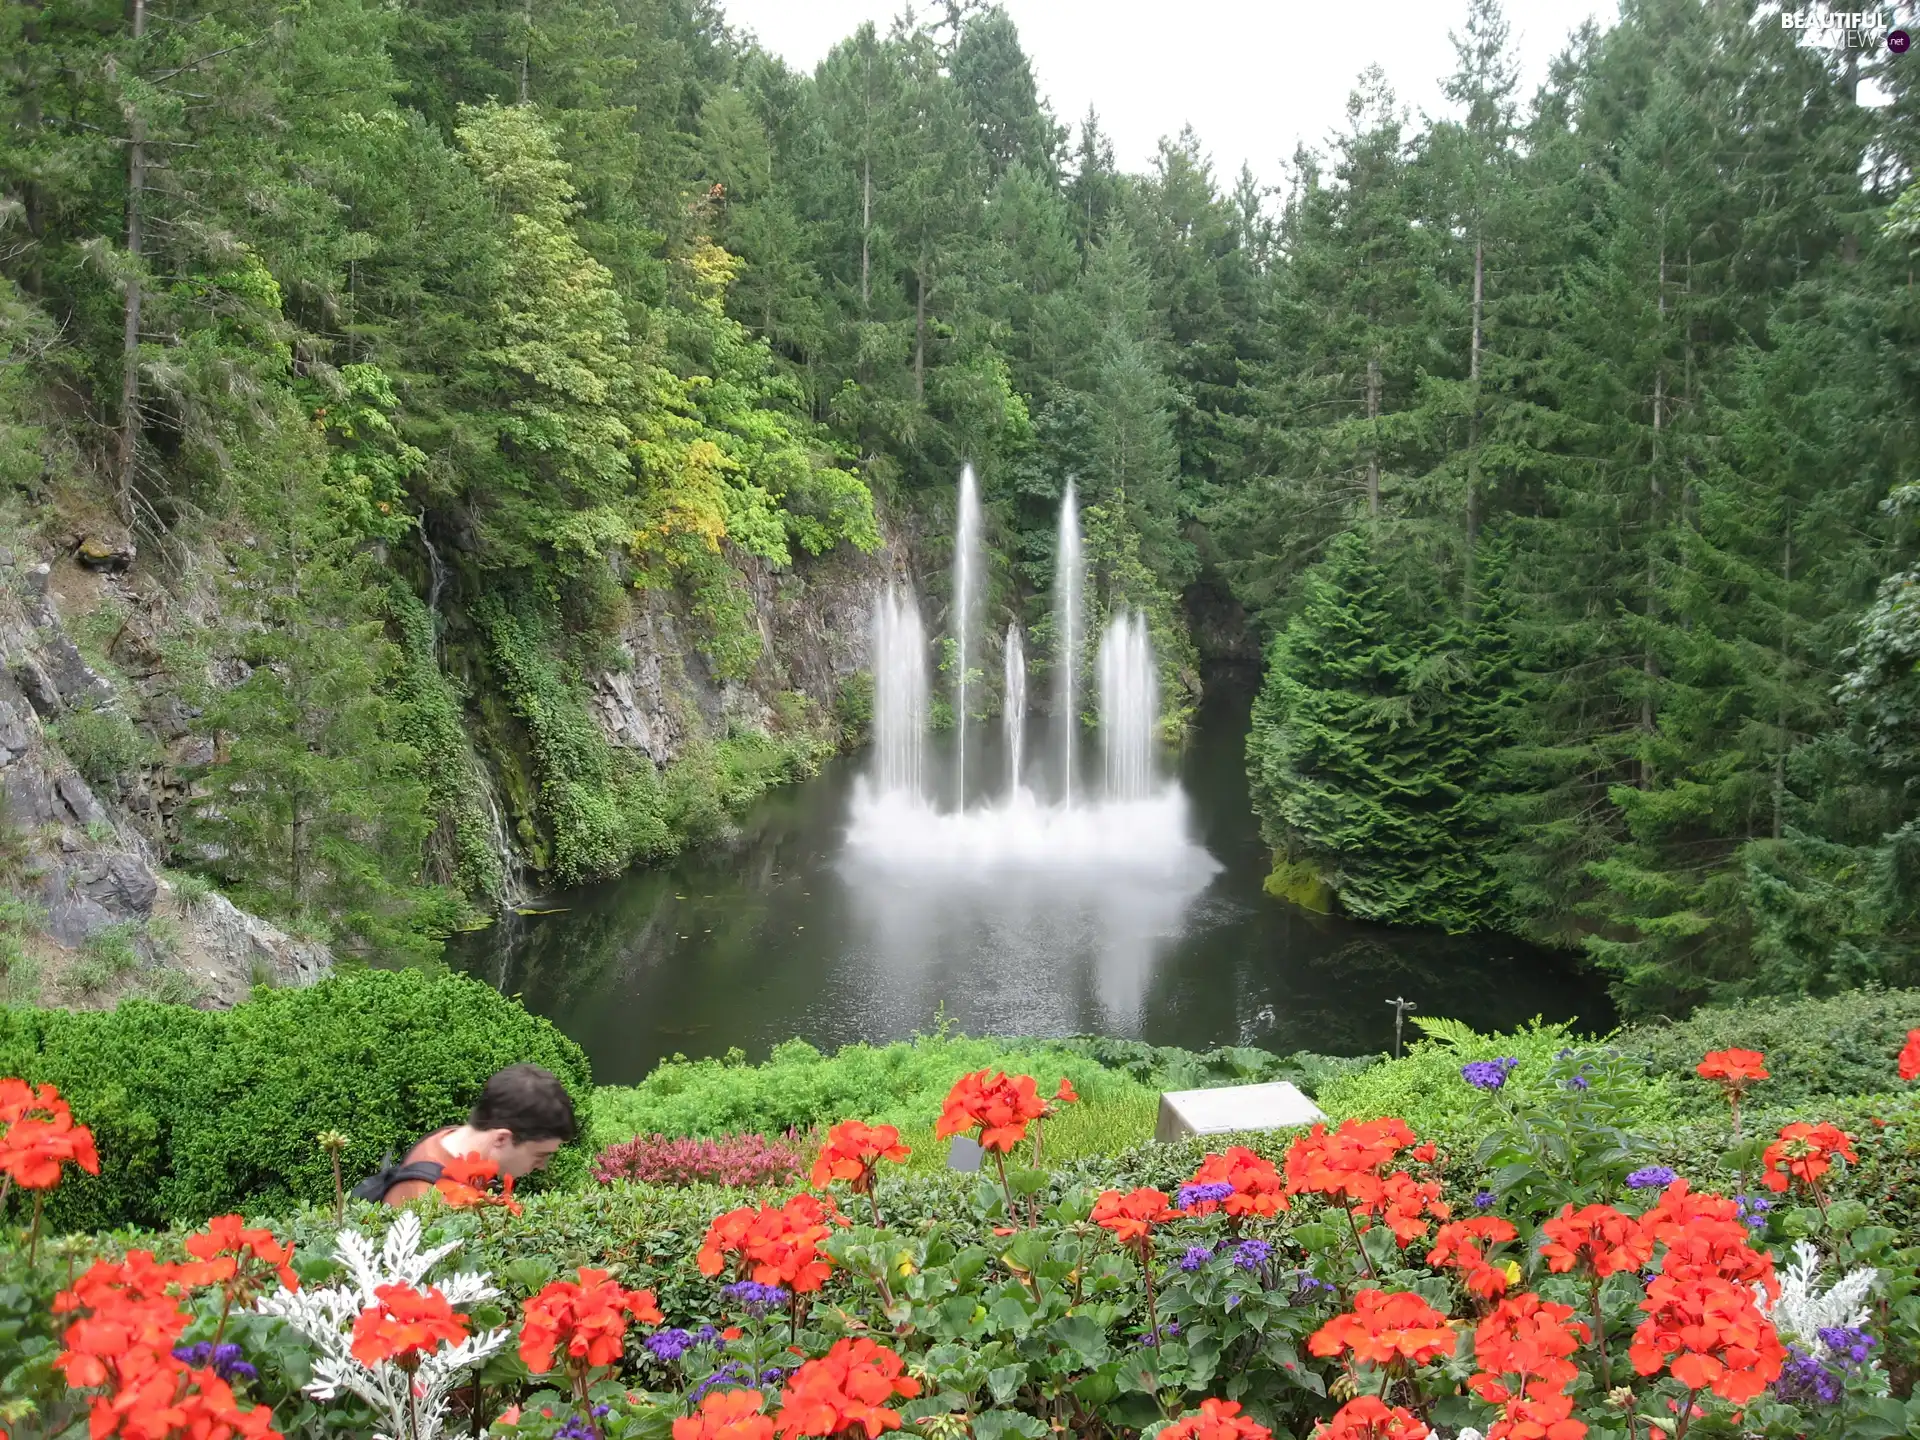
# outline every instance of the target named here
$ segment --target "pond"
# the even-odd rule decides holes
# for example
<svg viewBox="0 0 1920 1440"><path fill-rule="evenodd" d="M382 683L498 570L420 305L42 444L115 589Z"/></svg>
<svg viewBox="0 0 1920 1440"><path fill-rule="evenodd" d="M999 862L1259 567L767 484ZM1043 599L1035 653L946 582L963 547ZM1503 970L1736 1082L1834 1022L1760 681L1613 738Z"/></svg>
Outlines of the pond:
<svg viewBox="0 0 1920 1440"><path fill-rule="evenodd" d="M457 939L449 958L551 1019L587 1050L599 1083L634 1083L664 1057L720 1055L737 1046L756 1059L794 1035L821 1047L903 1038L948 1022L969 1033L1040 1035L1098 1033L1203 1049L1227 1043L1352 1055L1391 1047L1395 996L1483 1029L1512 1026L1537 1015L1604 1030L1614 1019L1602 984L1575 960L1504 937L1395 929L1307 913L1262 892L1269 859L1248 801L1243 750L1255 673L1214 672L1188 745L1172 762L1181 782L1190 844L1179 862L1144 871L1121 864L898 867L847 843L866 755L831 760L816 778L771 794L748 812L731 844L537 902L552 913L518 916ZM969 760L979 770L999 762L983 736ZM1028 742L1037 753L1047 747L1043 730Z"/></svg>

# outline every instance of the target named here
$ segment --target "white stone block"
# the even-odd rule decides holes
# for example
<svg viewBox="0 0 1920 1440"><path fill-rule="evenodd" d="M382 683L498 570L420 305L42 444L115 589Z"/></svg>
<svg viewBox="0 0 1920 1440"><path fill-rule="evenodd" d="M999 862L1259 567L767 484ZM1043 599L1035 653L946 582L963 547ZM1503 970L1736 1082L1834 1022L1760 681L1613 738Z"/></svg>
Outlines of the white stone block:
<svg viewBox="0 0 1920 1440"><path fill-rule="evenodd" d="M1291 1082L1281 1082L1161 1093L1155 1133L1156 1141L1172 1141L1191 1135L1204 1135L1238 1131L1260 1131L1303 1126L1325 1120L1325 1116L1310 1099Z"/></svg>

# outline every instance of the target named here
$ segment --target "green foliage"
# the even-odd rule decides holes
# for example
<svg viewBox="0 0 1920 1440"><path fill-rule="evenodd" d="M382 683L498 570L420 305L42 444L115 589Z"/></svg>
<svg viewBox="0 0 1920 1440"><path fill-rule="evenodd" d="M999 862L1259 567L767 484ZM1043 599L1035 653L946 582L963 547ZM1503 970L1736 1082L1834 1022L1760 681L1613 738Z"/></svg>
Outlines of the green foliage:
<svg viewBox="0 0 1920 1440"><path fill-rule="evenodd" d="M39 968L27 950L25 941L40 932L45 919L44 910L38 905L10 894L0 893L0 1004L33 1004L39 998Z"/></svg>
<svg viewBox="0 0 1920 1440"><path fill-rule="evenodd" d="M127 780L157 757L157 749L128 715L116 707L72 712L49 727L55 742L91 786L109 796L118 794Z"/></svg>
<svg viewBox="0 0 1920 1440"><path fill-rule="evenodd" d="M321 1129L337 1128L351 1137L342 1168L353 1177L372 1173L386 1154L462 1117L489 1075L508 1064L530 1061L550 1068L577 1098L584 1121L591 1078L582 1052L549 1025L478 981L410 972L361 971L299 989L264 991L232 1010L210 1013L134 999L111 1011L82 1013L12 1007L0 1013L0 1073L56 1085L96 1134L103 1174L69 1177L48 1204L53 1223L72 1230L189 1222L234 1209L254 1212L331 1199L333 1172L313 1138ZM548 1171L553 1183L570 1184L585 1176L585 1139L563 1150Z"/></svg>
<svg viewBox="0 0 1920 1440"><path fill-rule="evenodd" d="M1035 1075L1047 1091L1065 1074L1091 1106L1145 1093L1134 1080L1106 1069L1089 1055L1044 1041L1012 1042L942 1034L883 1046L848 1045L828 1056L800 1039L778 1046L765 1064L750 1066L737 1051L722 1059L666 1061L634 1087L602 1087L594 1092L592 1129L596 1144L648 1133L704 1136L745 1130L771 1133L828 1124L846 1117L928 1131L954 1079L983 1067Z"/></svg>

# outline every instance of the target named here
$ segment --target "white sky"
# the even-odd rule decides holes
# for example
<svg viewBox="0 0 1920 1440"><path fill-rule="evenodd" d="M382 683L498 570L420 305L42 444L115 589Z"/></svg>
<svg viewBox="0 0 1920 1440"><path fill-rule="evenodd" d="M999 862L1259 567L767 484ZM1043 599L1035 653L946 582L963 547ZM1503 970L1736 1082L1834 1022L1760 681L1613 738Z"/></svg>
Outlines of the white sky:
<svg viewBox="0 0 1920 1440"><path fill-rule="evenodd" d="M1264 183L1277 184L1298 140L1318 146L1344 123L1345 100L1363 67L1378 62L1405 108L1443 114L1447 107L1439 85L1456 63L1447 34L1463 25L1467 0L1421 0L1385 8L1316 0L1001 0L1018 27L1041 89L1059 119L1075 126L1092 102L1125 170L1145 169L1160 138L1191 122L1213 160L1218 182L1228 184L1244 159ZM722 0L730 25L753 33L792 66L809 72L832 46L870 18L884 31L904 0ZM1617 0L1507 0L1506 14L1522 63L1521 99L1528 99L1571 32L1592 15L1605 25L1617 15Z"/></svg>

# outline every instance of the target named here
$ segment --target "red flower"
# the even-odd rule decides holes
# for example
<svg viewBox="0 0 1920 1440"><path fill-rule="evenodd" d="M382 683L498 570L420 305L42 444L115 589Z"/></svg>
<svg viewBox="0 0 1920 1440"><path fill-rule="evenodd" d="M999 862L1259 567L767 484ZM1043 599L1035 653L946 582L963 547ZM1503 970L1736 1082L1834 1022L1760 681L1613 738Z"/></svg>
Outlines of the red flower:
<svg viewBox="0 0 1920 1440"><path fill-rule="evenodd" d="M935 1128L935 1138L944 1138L978 1128L983 1149L1004 1154L1025 1137L1030 1122L1047 1114L1047 1103L1039 1098L1036 1083L1030 1076L1009 1076L997 1071L983 1070L962 1076L950 1090Z"/></svg>
<svg viewBox="0 0 1920 1440"><path fill-rule="evenodd" d="M897 1163L906 1161L911 1149L900 1142L897 1129L890 1125L868 1126L858 1121L849 1120L833 1126L812 1167L810 1184L823 1190L834 1180L847 1180L856 1194L871 1193L877 1164L882 1159Z"/></svg>
<svg viewBox="0 0 1920 1440"><path fill-rule="evenodd" d="M1690 1193L1686 1180L1677 1178L1640 1220L1645 1232L1668 1247L1661 1263L1661 1273L1673 1279L1715 1277L1748 1285L1759 1284L1772 1296L1780 1291L1769 1253L1752 1248L1749 1228L1740 1220L1735 1202L1719 1195Z"/></svg>
<svg viewBox="0 0 1920 1440"><path fill-rule="evenodd" d="M1319 1193L1354 1204L1373 1204L1381 1200L1382 1184L1379 1171L1405 1149L1414 1145L1416 1137L1403 1120L1390 1118L1366 1122L1347 1120L1330 1134L1324 1125L1317 1125L1306 1135L1295 1138L1285 1160L1286 1186L1289 1193Z"/></svg>
<svg viewBox="0 0 1920 1440"><path fill-rule="evenodd" d="M1208 1397L1202 1400L1199 1411L1182 1417L1160 1431L1158 1440L1271 1440L1271 1432L1268 1428L1241 1414L1241 1405L1237 1402Z"/></svg>
<svg viewBox="0 0 1920 1440"><path fill-rule="evenodd" d="M1629 1356L1638 1374L1650 1376L1666 1366L1676 1381L1692 1390L1708 1388L1735 1404L1752 1401L1780 1375L1787 1354L1771 1324L1762 1316L1751 1288L1719 1277L1677 1279L1663 1274L1653 1279L1639 1308L1648 1313L1631 1342Z"/></svg>
<svg viewBox="0 0 1920 1440"><path fill-rule="evenodd" d="M1059 1081L1054 1100L1057 1104L1077 1103L1080 1099L1068 1077L1063 1076Z"/></svg>
<svg viewBox="0 0 1920 1440"><path fill-rule="evenodd" d="M750 1389L712 1390L705 1396L696 1415L674 1419L672 1427L672 1440L773 1440L774 1428L772 1419L761 1412L763 1397L759 1391Z"/></svg>
<svg viewBox="0 0 1920 1440"><path fill-rule="evenodd" d="M376 1287L376 1303L363 1311L356 1320L350 1350L355 1359L370 1367L389 1360L406 1369L414 1368L425 1353L435 1350L443 1341L457 1344L469 1335L466 1317L453 1312L443 1293L431 1286L422 1291L400 1283Z"/></svg>
<svg viewBox="0 0 1920 1440"><path fill-rule="evenodd" d="M1313 1440L1425 1440L1434 1433L1420 1418L1403 1406L1390 1407L1377 1396L1363 1395L1351 1400L1313 1432Z"/></svg>
<svg viewBox="0 0 1920 1440"><path fill-rule="evenodd" d="M277 1242L272 1231L264 1228L247 1229L240 1215L226 1215L209 1220L206 1232L188 1237L184 1244L188 1253L203 1261L216 1264L224 1257L230 1257L234 1271L241 1270L249 1259L258 1260L263 1267L272 1269L286 1290L298 1290L298 1279L291 1267L292 1245Z"/></svg>
<svg viewBox="0 0 1920 1440"><path fill-rule="evenodd" d="M1576 1320L1573 1306L1544 1301L1533 1293L1524 1293L1503 1300L1475 1329L1475 1358L1481 1372L1473 1377L1472 1386L1481 1397L1500 1404L1535 1380L1555 1388L1565 1387L1577 1376L1577 1367L1567 1358L1591 1338L1591 1330L1584 1322ZM1509 1386L1501 1384L1499 1376L1520 1376L1520 1384Z"/></svg>
<svg viewBox="0 0 1920 1440"><path fill-rule="evenodd" d="M1415 1365L1455 1351L1458 1337L1442 1315L1416 1293L1363 1289L1354 1296L1354 1311L1329 1320L1309 1338L1308 1349L1316 1356L1331 1357L1349 1349L1358 1361L1385 1364L1402 1357Z"/></svg>
<svg viewBox="0 0 1920 1440"><path fill-rule="evenodd" d="M920 1382L904 1375L902 1357L865 1337L839 1339L824 1358L806 1361L794 1371L788 1383L777 1427L781 1437L830 1436L857 1424L863 1427L869 1440L902 1425L900 1415L884 1404L895 1395L910 1399L920 1394Z"/></svg>
<svg viewBox="0 0 1920 1440"><path fill-rule="evenodd" d="M1920 1029L1909 1030L1905 1044L1898 1057L1898 1076L1904 1081L1911 1081L1920 1077Z"/></svg>
<svg viewBox="0 0 1920 1440"><path fill-rule="evenodd" d="M1576 1211L1570 1203L1563 1206L1559 1217L1546 1221L1541 1228L1547 1241L1539 1251L1554 1273L1564 1273L1578 1266L1586 1273L1603 1278L1619 1272L1638 1270L1651 1258L1655 1240L1639 1220L1603 1204L1591 1204Z"/></svg>
<svg viewBox="0 0 1920 1440"><path fill-rule="evenodd" d="M1206 1155L1187 1185L1230 1184L1235 1192L1222 1201L1200 1199L1181 1213L1201 1217L1222 1209L1229 1217L1269 1216L1289 1208L1281 1178L1274 1165L1244 1146L1231 1146L1222 1154Z"/></svg>
<svg viewBox="0 0 1920 1440"><path fill-rule="evenodd" d="M1696 1068L1699 1077L1719 1083L1729 1094L1738 1097L1750 1084L1771 1078L1764 1065L1763 1052L1735 1048L1708 1053Z"/></svg>
<svg viewBox="0 0 1920 1440"><path fill-rule="evenodd" d="M832 1207L806 1193L794 1196L781 1207L741 1207L714 1218L696 1258L700 1272L713 1277L725 1269L725 1257L732 1254L748 1277L759 1283L783 1285L797 1295L819 1290L831 1270L831 1262L817 1247L831 1231L830 1222L846 1223Z"/></svg>
<svg viewBox="0 0 1920 1440"><path fill-rule="evenodd" d="M475 1155L453 1157L443 1165L441 1177L435 1182L434 1188L450 1206L457 1208L500 1207L517 1217L523 1208L513 1198L514 1176L501 1176L496 1161ZM498 1194L492 1188L497 1181L500 1187Z"/></svg>
<svg viewBox="0 0 1920 1440"><path fill-rule="evenodd" d="M578 1281L555 1280L526 1302L518 1352L530 1372L541 1375L552 1369L555 1349L564 1349L570 1365L581 1361L588 1368L615 1363L622 1353L628 1314L645 1324L660 1324L663 1318L651 1290L628 1291L610 1280L608 1271L583 1268L578 1271Z"/></svg>
<svg viewBox="0 0 1920 1440"><path fill-rule="evenodd" d="M63 1165L71 1163L92 1175L100 1174L100 1164L90 1129L75 1124L71 1114L51 1085L42 1092L54 1099L52 1109L37 1103L9 1123L0 1140L0 1173L24 1189L47 1190L59 1184ZM9 1102L9 1109L18 1104L17 1096Z"/></svg>
<svg viewBox="0 0 1920 1440"><path fill-rule="evenodd" d="M1164 1192L1148 1187L1139 1187L1125 1194L1112 1189L1103 1191L1096 1200L1091 1216L1093 1223L1110 1230L1122 1245L1139 1246L1150 1239L1152 1226L1176 1218L1179 1213L1170 1207L1169 1198Z"/></svg>
<svg viewBox="0 0 1920 1440"><path fill-rule="evenodd" d="M1381 1179L1378 1197L1354 1206L1353 1214L1377 1217L1394 1233L1398 1245L1403 1248L1427 1233L1429 1217L1445 1220L1450 1216L1450 1207L1439 1199L1443 1187L1438 1181L1416 1182L1405 1171L1396 1171Z"/></svg>
<svg viewBox="0 0 1920 1440"><path fill-rule="evenodd" d="M1827 1173L1836 1155L1857 1163L1851 1136L1830 1123L1795 1122L1781 1128L1778 1139L1763 1151L1764 1184L1774 1191L1785 1192L1793 1179L1815 1187L1821 1176Z"/></svg>
<svg viewBox="0 0 1920 1440"><path fill-rule="evenodd" d="M1428 1255L1428 1264L1435 1268L1456 1268L1463 1272L1465 1285L1471 1292L1495 1299L1504 1293L1508 1284L1507 1271L1490 1263L1481 1245L1507 1242L1515 1238L1518 1232L1510 1222L1495 1216L1480 1216L1441 1225Z"/></svg>

